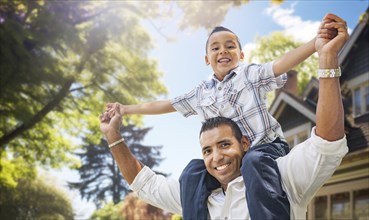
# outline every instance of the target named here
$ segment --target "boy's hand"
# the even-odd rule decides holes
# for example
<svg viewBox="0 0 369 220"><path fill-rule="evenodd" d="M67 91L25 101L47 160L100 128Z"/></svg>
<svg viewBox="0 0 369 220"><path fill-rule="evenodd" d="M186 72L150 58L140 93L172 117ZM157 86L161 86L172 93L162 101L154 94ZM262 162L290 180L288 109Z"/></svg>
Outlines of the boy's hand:
<svg viewBox="0 0 369 220"><path fill-rule="evenodd" d="M115 133L119 134L120 128L122 124L122 116L119 112L119 105L115 105L114 108L111 108L109 113L108 110L107 110L100 115L100 129L102 133L106 136L107 136L111 133ZM112 112L112 116L110 116L110 112Z"/></svg>
<svg viewBox="0 0 369 220"><path fill-rule="evenodd" d="M316 41L315 42L315 47L316 51L320 54L324 54L328 53L337 54L349 37L347 30L347 25L345 21L341 18L333 14L327 14L323 19L323 21L319 29Z"/></svg>
<svg viewBox="0 0 369 220"><path fill-rule="evenodd" d="M112 118L115 114L115 112L119 110L119 114L123 116L125 113L125 106L117 102L113 103L110 103L106 104L106 110L108 113L108 117Z"/></svg>

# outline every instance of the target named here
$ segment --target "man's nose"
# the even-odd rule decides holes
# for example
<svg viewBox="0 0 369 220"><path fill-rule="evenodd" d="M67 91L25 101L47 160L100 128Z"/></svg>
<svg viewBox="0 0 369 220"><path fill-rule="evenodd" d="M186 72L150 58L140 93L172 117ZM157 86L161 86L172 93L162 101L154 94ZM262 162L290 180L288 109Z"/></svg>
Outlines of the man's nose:
<svg viewBox="0 0 369 220"><path fill-rule="evenodd" d="M213 153L213 159L216 163L217 162L221 161L224 157L223 153L221 151L217 150L216 149Z"/></svg>

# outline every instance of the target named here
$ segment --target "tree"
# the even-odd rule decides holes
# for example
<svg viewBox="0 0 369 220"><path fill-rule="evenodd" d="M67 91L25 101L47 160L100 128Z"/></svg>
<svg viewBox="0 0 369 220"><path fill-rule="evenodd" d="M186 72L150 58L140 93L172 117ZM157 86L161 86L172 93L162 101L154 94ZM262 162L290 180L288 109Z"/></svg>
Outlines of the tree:
<svg viewBox="0 0 369 220"><path fill-rule="evenodd" d="M265 37L260 37L256 39L256 48L250 52L249 63L253 60L257 59L258 62L263 63L272 61L278 58L287 52L292 50L302 45L304 43L293 40L293 37L287 36L280 32L275 32L270 35ZM316 76L316 66L318 66L318 58L316 55L312 55L311 57L294 68L298 73L298 93L301 94L306 85L310 81L311 77Z"/></svg>
<svg viewBox="0 0 369 220"><path fill-rule="evenodd" d="M101 208L97 210L96 209L90 218L92 220L126 220L121 214L120 210L123 203L123 201L115 205L113 202L110 202L106 204Z"/></svg>
<svg viewBox="0 0 369 220"><path fill-rule="evenodd" d="M126 196L121 209L122 216L127 220L143 219L158 220L170 220L172 215L163 211L163 210L153 206L145 202L137 197L134 193L131 193L127 196Z"/></svg>
<svg viewBox="0 0 369 220"><path fill-rule="evenodd" d="M18 179L16 187L0 184L0 219L8 220L15 219L68 219L73 219L74 214L70 199L65 195L66 193L38 176L35 180L23 178Z"/></svg>
<svg viewBox="0 0 369 220"><path fill-rule="evenodd" d="M7 1L0 4L0 16L2 20L0 27L0 36L2 52L0 63L2 70L0 92L0 144L1 150L8 148L14 152L14 156L23 158L32 163L50 164L56 166L68 161L67 153L75 150L75 145L71 144L71 137L81 137L97 141L102 135L95 131L98 127L98 116L107 100L119 100L125 103L133 103L152 98L167 91L159 79L162 73L158 71L156 62L148 58L146 53L152 47L149 35L141 26L136 12L132 10L134 3L124 2L117 2L115 6L112 2L46 1ZM141 8L149 16L155 16L155 4L146 7L144 3Z"/></svg>
<svg viewBox="0 0 369 220"><path fill-rule="evenodd" d="M111 154L106 141L102 138L100 144L96 145L92 143L85 146L85 151L77 154L80 158L82 162L82 166L77 169L79 173L81 181L68 184L73 188L78 189L82 197L92 201L99 207L107 200L112 200L114 204L119 203L130 190L127 183L122 178L120 171ZM138 128L133 125L123 126L121 132L122 136L132 152L142 163L151 168L156 166L163 160L160 156L160 152L161 146L150 146L142 145L141 143L150 128Z"/></svg>
<svg viewBox="0 0 369 220"><path fill-rule="evenodd" d="M50 1L1 1L0 6L0 36L1 48L0 65L1 69L0 88L0 153L6 149L14 153L14 157L20 157L29 162L58 167L66 163L75 164L69 154L78 147L73 143L73 139L82 139L97 143L102 135L97 131L98 125L97 115L102 111L104 103L117 100L129 104L150 100L167 92L160 79L162 73L158 70L156 62L147 55L152 47L151 39L142 22L147 21L155 26L155 19L162 19L168 10L175 6L183 11L183 22L179 25L183 29L189 27L204 27L221 22L229 9L247 2L242 0L224 1L217 1L206 3L175 1ZM197 20L204 12L209 13L209 19ZM141 119L137 117L132 120L138 124ZM210 12L209 7L216 9Z"/></svg>

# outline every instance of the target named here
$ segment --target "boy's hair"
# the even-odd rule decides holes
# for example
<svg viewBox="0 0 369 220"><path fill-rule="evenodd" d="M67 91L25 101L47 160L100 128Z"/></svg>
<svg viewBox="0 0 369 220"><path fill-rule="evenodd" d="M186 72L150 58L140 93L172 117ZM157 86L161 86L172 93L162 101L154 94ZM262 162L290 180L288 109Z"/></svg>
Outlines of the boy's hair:
<svg viewBox="0 0 369 220"><path fill-rule="evenodd" d="M220 117L208 118L204 123L203 121L199 136L200 135L204 132L224 125L225 125L230 127L236 139L241 142L242 137L242 133L238 125L232 120L228 118L222 117L218 116Z"/></svg>
<svg viewBox="0 0 369 220"><path fill-rule="evenodd" d="M209 39L211 36L213 34L217 32L219 32L224 31L229 32L235 35L237 40L238 45L241 51L242 46L241 48L241 44L240 41L238 37L234 32L229 29L222 26L216 26L211 32L208 37L207 42L206 40L206 45L205 49L207 54L207 51Z"/></svg>

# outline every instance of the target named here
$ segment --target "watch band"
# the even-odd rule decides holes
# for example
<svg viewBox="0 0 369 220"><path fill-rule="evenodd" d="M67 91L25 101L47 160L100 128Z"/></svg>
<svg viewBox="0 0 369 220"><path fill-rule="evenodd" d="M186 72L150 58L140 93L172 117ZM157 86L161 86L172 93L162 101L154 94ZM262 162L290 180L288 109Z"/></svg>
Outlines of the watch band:
<svg viewBox="0 0 369 220"><path fill-rule="evenodd" d="M340 77L341 75L341 68L339 67L335 69L318 69L318 78L331 78Z"/></svg>

